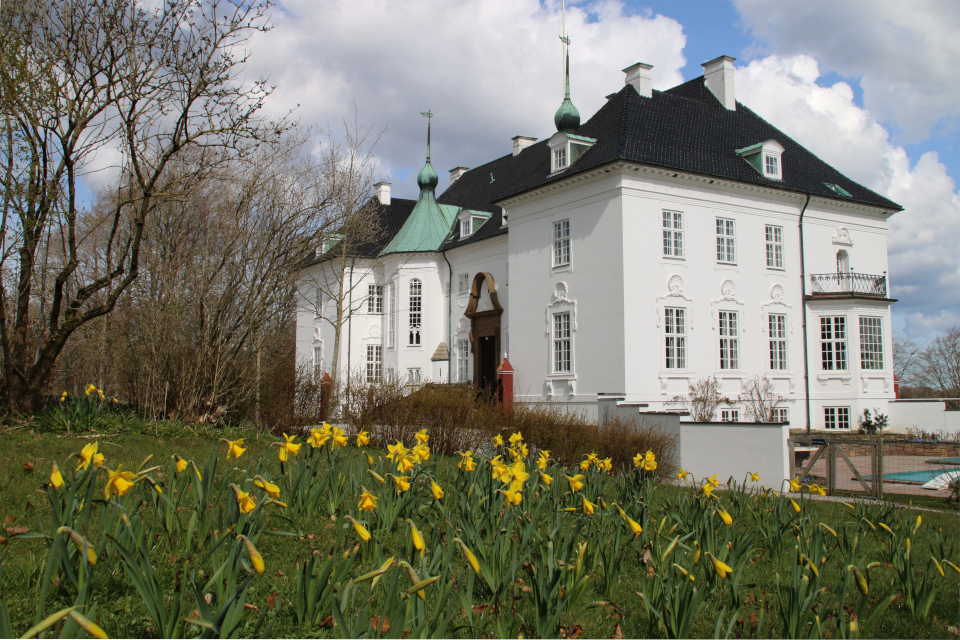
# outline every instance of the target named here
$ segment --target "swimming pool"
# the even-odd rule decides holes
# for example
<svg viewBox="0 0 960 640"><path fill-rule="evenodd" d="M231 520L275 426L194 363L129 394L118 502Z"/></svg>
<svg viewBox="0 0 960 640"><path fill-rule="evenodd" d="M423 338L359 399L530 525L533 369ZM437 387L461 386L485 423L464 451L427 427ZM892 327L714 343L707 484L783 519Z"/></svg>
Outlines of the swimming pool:
<svg viewBox="0 0 960 640"><path fill-rule="evenodd" d="M929 464L956 465L960 465L960 457L950 457L948 458L934 459L925 461Z"/></svg>
<svg viewBox="0 0 960 640"><path fill-rule="evenodd" d="M941 483L945 486L951 477L956 477L960 471L956 471L946 472L942 469L930 469L924 470L888 473L883 474L883 478L884 482L895 483L924 485L941 476L946 476ZM869 480L871 475L864 475L864 480ZM938 486L932 488L942 488Z"/></svg>

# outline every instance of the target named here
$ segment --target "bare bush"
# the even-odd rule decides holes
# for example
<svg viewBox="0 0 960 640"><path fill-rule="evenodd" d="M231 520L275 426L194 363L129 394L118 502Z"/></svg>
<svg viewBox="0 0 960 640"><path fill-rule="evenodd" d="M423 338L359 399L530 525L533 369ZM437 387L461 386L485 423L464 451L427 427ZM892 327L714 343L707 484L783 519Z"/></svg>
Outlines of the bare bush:
<svg viewBox="0 0 960 640"><path fill-rule="evenodd" d="M615 469L633 469L633 458L636 454L651 451L655 454L657 463L657 473L662 477L672 476L678 469L677 452L678 436L665 430L660 422L644 417L638 422L634 419L624 419L618 416L610 416L604 422L603 427L599 429L598 451L602 457L611 457Z"/></svg>
<svg viewBox="0 0 960 640"><path fill-rule="evenodd" d="M671 399L670 404L679 405L689 412L692 422L710 422L714 420L717 408L723 405L731 405L732 401L719 393L716 379L711 376L699 380L694 384L689 384L687 395L676 395Z"/></svg>
<svg viewBox="0 0 960 640"><path fill-rule="evenodd" d="M758 375L749 381L744 390L738 397L737 401L745 406L746 418L755 422L773 422L775 410L790 401L785 397L777 393L774 384L768 378Z"/></svg>

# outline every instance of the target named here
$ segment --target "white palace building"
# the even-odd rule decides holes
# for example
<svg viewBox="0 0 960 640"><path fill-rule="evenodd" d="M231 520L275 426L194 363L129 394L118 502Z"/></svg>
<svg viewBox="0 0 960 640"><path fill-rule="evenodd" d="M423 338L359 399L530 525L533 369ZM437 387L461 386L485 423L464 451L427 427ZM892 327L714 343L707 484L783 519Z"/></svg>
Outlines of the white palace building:
<svg viewBox="0 0 960 640"><path fill-rule="evenodd" d="M652 90L650 65L639 63L625 69L625 83L592 118L582 123L568 92L555 118L556 132L546 140L515 136L511 152L480 167L451 169L449 187L437 197L438 176L429 159L416 178L421 192L416 201L390 197L390 183L377 184L376 199L385 237L351 253L349 264L349 301L341 334L339 368L373 382L385 376L437 382L470 382L484 388L495 384L497 368L506 356L515 370L514 395L516 402L554 401L596 414L598 396L614 394L655 411L677 410L669 401L698 380L714 375L724 396L735 398L756 375L765 376L788 401L774 418L814 429L854 429L862 409L885 408L894 395L887 250L887 219L902 207L850 180L735 99L733 58L722 56L703 65L705 75L665 91ZM321 252L301 270L301 305L297 319L297 358L322 373L332 363L334 297L328 293L341 251ZM746 419L733 406L723 419Z"/></svg>

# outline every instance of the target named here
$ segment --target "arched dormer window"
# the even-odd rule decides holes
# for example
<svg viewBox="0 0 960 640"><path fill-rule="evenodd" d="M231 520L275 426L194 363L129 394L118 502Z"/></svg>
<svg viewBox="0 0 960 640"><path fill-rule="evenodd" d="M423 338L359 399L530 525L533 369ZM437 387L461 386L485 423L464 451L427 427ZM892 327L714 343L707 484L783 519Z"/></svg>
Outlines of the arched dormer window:
<svg viewBox="0 0 960 640"><path fill-rule="evenodd" d="M422 300L422 284L419 279L415 278L410 281L409 298L409 340L408 344L411 346L420 346L421 342Z"/></svg>
<svg viewBox="0 0 960 640"><path fill-rule="evenodd" d="M785 149L779 142L773 139L736 150L737 154L744 158L749 164L766 178L776 180L782 180L783 173L782 164L782 155Z"/></svg>

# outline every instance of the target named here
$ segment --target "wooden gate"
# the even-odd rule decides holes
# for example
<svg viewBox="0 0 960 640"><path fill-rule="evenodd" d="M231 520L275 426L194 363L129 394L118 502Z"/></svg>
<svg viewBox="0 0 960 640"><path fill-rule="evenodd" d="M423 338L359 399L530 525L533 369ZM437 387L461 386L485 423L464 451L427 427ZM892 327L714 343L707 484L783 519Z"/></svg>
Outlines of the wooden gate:
<svg viewBox="0 0 960 640"><path fill-rule="evenodd" d="M865 440L851 441L838 439L805 437L792 438L788 440L791 471L791 478L800 478L801 482L818 472L816 477L825 477L826 481L821 483L829 495L868 495L879 499L883 497L883 438L878 436ZM866 447L867 455L851 455L851 450L856 449L860 452ZM869 464L869 475L865 472Z"/></svg>

